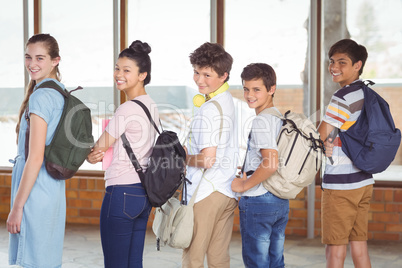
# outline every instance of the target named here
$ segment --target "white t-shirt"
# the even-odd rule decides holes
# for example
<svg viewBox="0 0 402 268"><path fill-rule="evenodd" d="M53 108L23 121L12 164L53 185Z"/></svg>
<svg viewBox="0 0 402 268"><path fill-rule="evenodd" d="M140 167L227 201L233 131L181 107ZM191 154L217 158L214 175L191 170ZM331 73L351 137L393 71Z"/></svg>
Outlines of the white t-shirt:
<svg viewBox="0 0 402 268"><path fill-rule="evenodd" d="M262 161L261 149L272 149L278 151L277 144L277 137L280 131L282 124L282 120L275 116L268 114L261 113L256 116L252 123L251 136L248 142L248 147L244 171L255 171L258 167ZM240 194L242 196L258 196L266 193L267 191L261 183L252 188L245 192ZM279 112L279 111L275 106L274 108Z"/></svg>
<svg viewBox="0 0 402 268"><path fill-rule="evenodd" d="M217 146L216 159L215 164L203 174L204 169L193 167L187 167L187 178L193 183L188 185L187 197L189 202L202 177L203 178L197 194L195 202L200 201L216 191L235 199L235 195L231 188L231 184L236 172L236 162L238 150L238 141L236 127L235 109L233 99L230 93L226 91L214 97L209 101L202 105L194 117L190 125L190 133L187 139L187 147L189 155L196 155L200 153L202 149ZM219 140L220 125L222 118L218 109L212 101L218 102L222 108L223 116L223 125L221 137Z"/></svg>
<svg viewBox="0 0 402 268"><path fill-rule="evenodd" d="M113 157L110 165L105 172L105 176L106 186L115 185L141 183L140 179L131 162L123 145L122 139L120 137L124 132L138 161L145 171L150 157L157 133L154 127L150 122L143 109L138 104L131 101L127 101L118 107L113 117L108 124L105 130L113 137L117 139L113 147ZM159 113L156 105L149 95L142 95L135 98L140 101L148 108L155 123L159 126Z"/></svg>

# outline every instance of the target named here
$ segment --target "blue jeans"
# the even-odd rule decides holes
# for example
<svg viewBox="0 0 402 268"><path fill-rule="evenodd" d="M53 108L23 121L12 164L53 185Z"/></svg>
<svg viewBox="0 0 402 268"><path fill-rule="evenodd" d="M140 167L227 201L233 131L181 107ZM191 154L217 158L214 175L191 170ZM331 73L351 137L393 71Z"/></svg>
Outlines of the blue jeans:
<svg viewBox="0 0 402 268"><path fill-rule="evenodd" d="M255 267L274 268L281 267L285 267L283 254L285 237L285 229L288 221L289 205L289 200L279 198L269 192L259 196L252 197L242 196L239 203L240 221L240 228L242 240L242 253L244 265L248 268Z"/></svg>
<svg viewBox="0 0 402 268"><path fill-rule="evenodd" d="M106 268L115 268L142 267L144 243L148 218L152 207L149 202L145 191L141 184L136 184L107 186L101 209L100 222L100 226L101 240L104 257L104 263Z"/></svg>

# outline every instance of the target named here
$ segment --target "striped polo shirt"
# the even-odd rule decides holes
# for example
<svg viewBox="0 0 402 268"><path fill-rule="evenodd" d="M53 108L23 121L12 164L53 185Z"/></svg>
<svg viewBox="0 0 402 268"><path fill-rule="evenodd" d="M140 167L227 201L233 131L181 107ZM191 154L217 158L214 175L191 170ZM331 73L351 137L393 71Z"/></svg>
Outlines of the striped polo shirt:
<svg viewBox="0 0 402 268"><path fill-rule="evenodd" d="M323 121L335 127L328 137L333 139L334 145L332 158L333 164L328 157L327 159L326 166L322 186L325 189L344 190L357 189L367 185L374 184L374 180L371 174L362 171L353 165L353 163L342 150L342 144L338 132L341 131L343 132L350 128L356 121L360 115L364 101L364 94L362 88L354 87L347 85L334 93L327 108ZM356 80L353 83L360 80Z"/></svg>

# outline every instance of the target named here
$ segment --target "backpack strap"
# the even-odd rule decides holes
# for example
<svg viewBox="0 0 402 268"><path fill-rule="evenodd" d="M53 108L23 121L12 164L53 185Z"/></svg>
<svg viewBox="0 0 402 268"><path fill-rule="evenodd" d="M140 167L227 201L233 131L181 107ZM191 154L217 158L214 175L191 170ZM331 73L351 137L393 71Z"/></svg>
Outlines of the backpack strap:
<svg viewBox="0 0 402 268"><path fill-rule="evenodd" d="M247 157L247 153L249 148L249 144L251 139L251 130L248 137L246 152L245 156L241 170L241 175L243 174L246 161ZM248 174L246 175L250 175L254 172L250 173L250 171L246 173Z"/></svg>
<svg viewBox="0 0 402 268"><path fill-rule="evenodd" d="M286 114L287 114L291 111L289 111L285 113L285 118L282 114L272 107L268 108L267 108L260 112L260 113L269 114L277 117L281 119L281 120L285 120L286 118ZM241 177L243 174L245 165L247 157L247 153L249 148L249 144L251 139L251 130L248 137L248 139L246 153L241 170ZM255 172L253 171L250 171L246 172L247 176L251 175Z"/></svg>
<svg viewBox="0 0 402 268"><path fill-rule="evenodd" d="M37 87L37 89L42 88L51 88L56 90L66 98L68 93L60 87L57 83L52 80L49 80L39 85L39 87ZM28 122L30 121L29 116L29 106L28 104L25 110L25 118ZM82 87L78 87L77 89L73 90L74 91L78 89L82 89Z"/></svg>
<svg viewBox="0 0 402 268"><path fill-rule="evenodd" d="M286 118L286 115L291 111L287 111L284 116L278 111L274 108L272 107L268 108L267 108L260 112L261 113L265 114L269 114L277 117L283 120L287 119Z"/></svg>
<svg viewBox="0 0 402 268"><path fill-rule="evenodd" d="M211 101L211 103L213 103L215 105L219 112L221 117L220 126L219 139L221 138L223 127L223 113L221 105L216 101Z"/></svg>
<svg viewBox="0 0 402 268"><path fill-rule="evenodd" d="M366 90L370 90L369 87L370 86L375 84L373 81L369 80L359 80L349 85L350 86L361 86L363 91L364 96L366 97ZM332 139L332 143L334 142L336 137L340 131L340 129L339 128L335 128L330 134L327 138L327 139L331 138ZM328 157L329 160L332 165L334 164L334 161L332 157Z"/></svg>
<svg viewBox="0 0 402 268"><path fill-rule="evenodd" d="M50 88L54 89L60 93L63 97L67 98L69 93L65 90L60 87L55 81L51 80L47 81L46 81L39 86L38 88ZM78 87L78 88L74 90L76 90L80 88L82 89L82 87Z"/></svg>
<svg viewBox="0 0 402 268"><path fill-rule="evenodd" d="M143 180L144 175L143 170L136 157L135 156L135 155L125 134L124 132L121 136L122 142L123 142L123 146L125 149L135 169L139 175L141 180Z"/></svg>
<svg viewBox="0 0 402 268"><path fill-rule="evenodd" d="M60 93L64 98L67 98L70 93L76 90L82 89L83 88L79 86L75 89L69 92L61 88L56 82L52 80L49 80L44 82L37 87L37 89L42 88L50 88L54 89ZM30 126L29 107L29 103L28 103L25 109L25 118L27 122L27 128L25 138L25 158L27 158L29 150L29 144Z"/></svg>
<svg viewBox="0 0 402 268"><path fill-rule="evenodd" d="M192 196L188 204L188 206L193 206L198 192L198 190L200 186L206 170L204 169L202 177L199 183ZM187 193L182 193L185 194Z"/></svg>
<svg viewBox="0 0 402 268"><path fill-rule="evenodd" d="M221 138L223 127L223 113L221 105L216 101L212 100L210 102L214 104L218 110L220 114L221 118L220 125L219 140ZM187 137L190 136L191 132L191 128L187 136Z"/></svg>
<svg viewBox="0 0 402 268"><path fill-rule="evenodd" d="M132 102L134 102L138 104L143 109L149 120L154 127L155 129L158 133L158 134L162 134L161 133L153 119L149 111L149 110L141 101L137 100L132 100ZM162 130L163 132L163 128L161 122L160 123L161 128L162 126ZM159 120L160 122L160 119Z"/></svg>
<svg viewBox="0 0 402 268"><path fill-rule="evenodd" d="M123 146L127 153L135 169L139 176L141 181L145 179L143 170L133 151L127 138L124 132L121 136L122 142L123 142ZM150 113L147 107L140 101L136 100L131 100L136 103L143 109L149 120L159 134L161 134Z"/></svg>
<svg viewBox="0 0 402 268"><path fill-rule="evenodd" d="M220 122L219 135L219 139L221 138L223 127L223 113L221 105L216 101L211 100L210 102L214 104L218 110L220 114L221 118ZM198 190L200 185L201 185L202 179L203 179L205 174L207 170L208 169L204 169L202 175L201 179L189 202L188 204L189 206L193 206L195 201ZM190 131L191 133L191 130Z"/></svg>
<svg viewBox="0 0 402 268"><path fill-rule="evenodd" d="M375 84L373 81L369 80L364 80L363 82L367 87L371 86Z"/></svg>

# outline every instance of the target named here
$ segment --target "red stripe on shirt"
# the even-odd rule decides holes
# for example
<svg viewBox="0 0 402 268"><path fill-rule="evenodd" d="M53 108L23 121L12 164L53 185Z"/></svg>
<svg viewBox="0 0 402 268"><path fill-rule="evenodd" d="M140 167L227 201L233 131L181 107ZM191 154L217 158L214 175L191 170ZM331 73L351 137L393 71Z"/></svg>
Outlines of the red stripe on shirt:
<svg viewBox="0 0 402 268"><path fill-rule="evenodd" d="M345 120L328 112L326 112L326 115L342 123L342 124L345 123Z"/></svg>

